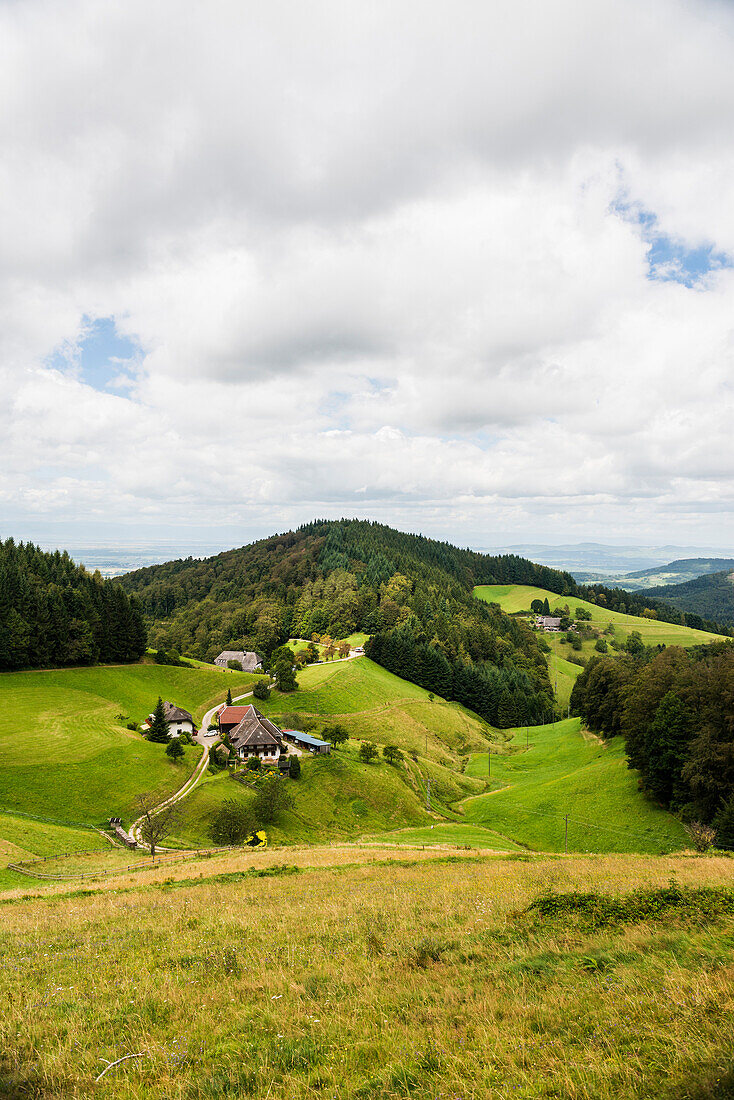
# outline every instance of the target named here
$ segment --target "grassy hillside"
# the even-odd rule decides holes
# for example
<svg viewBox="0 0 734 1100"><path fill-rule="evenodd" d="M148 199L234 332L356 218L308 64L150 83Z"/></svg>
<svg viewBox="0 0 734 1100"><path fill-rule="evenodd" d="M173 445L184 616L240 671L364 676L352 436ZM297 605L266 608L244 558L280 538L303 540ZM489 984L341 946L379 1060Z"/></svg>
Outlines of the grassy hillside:
<svg viewBox="0 0 734 1100"><path fill-rule="evenodd" d="M495 830L528 847L549 851L564 851L565 814L569 814L568 850L578 852L668 852L687 846L687 834L676 819L644 798L638 790L636 774L627 767L621 739L602 741L581 731L580 719L573 718L559 723L517 730L502 755L492 754L491 774L494 791L469 799L464 803L466 822ZM468 775L487 777L487 753L473 754L467 769Z"/></svg>
<svg viewBox="0 0 734 1100"><path fill-rule="evenodd" d="M127 720L141 721L155 704L159 694L201 718L208 707L224 697L227 689L247 691L255 677L216 669L191 669L142 664L3 674L0 678L0 810L21 810L39 816L75 822L99 822L114 814L127 818L132 811L136 794L146 790L163 794L178 789L202 752L198 746L187 747L185 760L174 766L165 755L163 746L146 743L139 734L124 728Z"/></svg>
<svg viewBox="0 0 734 1100"><path fill-rule="evenodd" d="M603 628L612 625L619 640L624 641L632 631L639 631L646 645L678 645L684 647L722 640L722 636L677 625L607 610L597 605L573 596L559 596L547 590L524 585L483 585L473 589L478 598L488 603L497 603L505 611L511 614L529 610L532 600L548 598L551 610L568 604L570 609L584 608L591 613L593 624Z"/></svg>
<svg viewBox="0 0 734 1100"><path fill-rule="evenodd" d="M0 813L0 890L29 883L27 878L7 869L8 863L92 849L106 853L112 846L94 830L77 828L39 821L16 815Z"/></svg>
<svg viewBox="0 0 734 1100"><path fill-rule="evenodd" d="M0 970L0 1094L10 1097L105 1097L111 1100L209 1100L223 1096L305 1100L318 1096L348 1100L470 1100L642 1100L726 1100L734 1095L731 1042L734 1019L731 955L734 920L729 911L734 861L714 858L564 857L523 862L523 856L431 855L407 849L401 856L354 850L225 856L209 863L141 873L147 885L125 875L99 888L44 891L48 896L7 901L2 905L4 966ZM575 899L580 890L601 920L563 910ZM538 907L553 888L558 916ZM646 898L653 914L644 920L639 907Z"/></svg>
<svg viewBox="0 0 734 1100"><path fill-rule="evenodd" d="M290 712L311 716L322 726L338 720L355 740L373 740L381 744L396 744L407 753L412 751L447 765L456 765L461 754L486 746L487 738L494 735L485 722L459 704L447 702L437 697L431 702L427 691L394 675L368 659L363 657L341 663L308 667L298 674L299 691L287 696L274 691L270 699L262 705L263 712L275 718Z"/></svg>
<svg viewBox="0 0 734 1100"><path fill-rule="evenodd" d="M581 583L598 582L611 587L618 587L633 592L666 586L683 584L706 575L734 569L734 559L718 558L693 558L689 559L679 559L663 565L621 574L585 573L573 571L574 578ZM667 596L660 593L653 593L668 602Z"/></svg>
<svg viewBox="0 0 734 1100"><path fill-rule="evenodd" d="M298 675L299 691L286 695L275 692L261 704L262 711L281 723L284 713L312 717L317 723L315 731L337 721L349 732L350 741L327 757L302 756L302 778L288 786L295 800L295 808L267 831L272 843L323 842L357 837L400 827L435 823L437 813L456 816L451 806L469 794L483 790L483 783L461 773L461 755L486 746L489 735L499 736L469 711L436 698L432 703L426 691L395 676L365 658L333 664L308 667ZM186 801L186 818L174 841L179 844L207 844L210 816L226 797L249 801L255 796L225 775L209 776ZM381 760L368 765L357 759L361 740L373 740L377 745L396 744L405 751L407 759L396 768ZM433 815L426 812L426 777L431 779Z"/></svg>

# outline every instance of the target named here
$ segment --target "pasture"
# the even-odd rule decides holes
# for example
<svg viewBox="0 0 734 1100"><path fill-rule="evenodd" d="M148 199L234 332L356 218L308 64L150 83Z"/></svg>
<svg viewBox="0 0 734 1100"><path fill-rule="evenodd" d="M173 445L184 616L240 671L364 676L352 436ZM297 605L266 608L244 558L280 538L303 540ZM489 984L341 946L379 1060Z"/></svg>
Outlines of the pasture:
<svg viewBox="0 0 734 1100"><path fill-rule="evenodd" d="M163 796L180 787L200 756L200 746L188 746L183 761L175 765L165 756L164 746L147 743L139 733L126 729L126 721L142 722L160 695L190 711L197 720L231 687L234 693L248 690L255 677L216 669L192 669L142 664L0 674L0 810L18 810L64 822L100 823L113 815L129 820L138 793L145 790Z"/></svg>
<svg viewBox="0 0 734 1100"><path fill-rule="evenodd" d="M221 1096L305 1100L320 1096L342 1100L471 1100L642 1100L723 1100L734 1095L731 1038L734 1021L731 894L734 861L716 858L564 857L424 853L406 848L400 855L356 849L229 855L195 867L187 864L84 887L50 888L3 901L3 965L0 971L0 1095L60 1099L103 1095L111 1100L210 1100ZM583 891L606 920L600 926L563 912L557 917L536 906L552 889L560 904L571 891ZM657 900L653 916L641 920L629 892L641 887Z"/></svg>
<svg viewBox="0 0 734 1100"><path fill-rule="evenodd" d="M688 846L687 834L676 819L644 797L638 790L636 773L628 769L621 737L605 742L581 730L581 720L574 718L552 724L515 730L503 752L491 754L492 791L463 801L466 823L488 827L531 849L560 852L564 851L566 819L568 814L568 850L574 852L670 852ZM467 770L469 775L486 778L488 774L487 752L472 754Z"/></svg>
<svg viewBox="0 0 734 1100"><path fill-rule="evenodd" d="M497 603L503 611L513 615L524 611L529 614L531 602L535 599L548 599L551 612L567 605L572 612L581 607L590 612L592 625L602 629L612 625L617 639L624 642L632 631L639 631L646 645L675 645L686 647L722 640L721 636L690 628L608 610L577 597L561 596L543 589L524 585L485 585L476 587L474 591L477 597L487 603Z"/></svg>

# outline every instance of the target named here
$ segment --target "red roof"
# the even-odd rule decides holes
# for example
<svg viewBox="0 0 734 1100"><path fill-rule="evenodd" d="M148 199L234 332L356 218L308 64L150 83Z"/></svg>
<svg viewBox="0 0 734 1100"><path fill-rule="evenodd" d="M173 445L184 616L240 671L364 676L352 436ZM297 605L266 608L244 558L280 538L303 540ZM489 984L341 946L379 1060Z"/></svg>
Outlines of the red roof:
<svg viewBox="0 0 734 1100"><path fill-rule="evenodd" d="M251 704L247 706L225 706L218 712L220 725L223 724L227 725L238 724L255 709Z"/></svg>

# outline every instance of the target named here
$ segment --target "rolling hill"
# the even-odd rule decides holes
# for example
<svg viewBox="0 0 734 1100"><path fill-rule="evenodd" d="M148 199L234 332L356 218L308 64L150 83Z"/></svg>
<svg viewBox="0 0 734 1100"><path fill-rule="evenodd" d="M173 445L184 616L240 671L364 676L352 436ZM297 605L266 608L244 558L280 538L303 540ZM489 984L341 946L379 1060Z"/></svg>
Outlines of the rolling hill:
<svg viewBox="0 0 734 1100"><path fill-rule="evenodd" d="M595 582L643 594L650 589L684 583L709 574L734 569L734 559L716 558L679 559L663 565L642 569L621 574L610 574L573 571L573 575L580 584L587 584Z"/></svg>
<svg viewBox="0 0 734 1100"><path fill-rule="evenodd" d="M734 625L734 562L728 562L724 571L701 576L683 583L672 584L645 590L639 594L659 598L682 612L695 614L708 619L715 619L723 624Z"/></svg>

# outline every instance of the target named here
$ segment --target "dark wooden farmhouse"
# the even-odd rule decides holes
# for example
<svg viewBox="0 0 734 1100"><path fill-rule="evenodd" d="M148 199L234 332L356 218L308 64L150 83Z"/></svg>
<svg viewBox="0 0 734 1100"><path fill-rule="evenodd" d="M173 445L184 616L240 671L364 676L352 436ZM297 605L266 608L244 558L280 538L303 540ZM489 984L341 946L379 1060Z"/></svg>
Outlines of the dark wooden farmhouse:
<svg viewBox="0 0 734 1100"><path fill-rule="evenodd" d="M243 707L223 707L219 712L219 723L221 732L228 734L236 756L242 759L256 755L266 762L276 763L284 749L282 732L274 723L260 713L253 705Z"/></svg>

